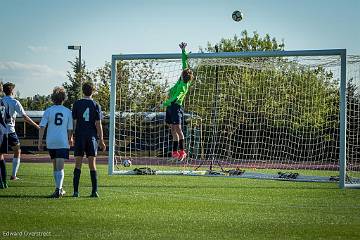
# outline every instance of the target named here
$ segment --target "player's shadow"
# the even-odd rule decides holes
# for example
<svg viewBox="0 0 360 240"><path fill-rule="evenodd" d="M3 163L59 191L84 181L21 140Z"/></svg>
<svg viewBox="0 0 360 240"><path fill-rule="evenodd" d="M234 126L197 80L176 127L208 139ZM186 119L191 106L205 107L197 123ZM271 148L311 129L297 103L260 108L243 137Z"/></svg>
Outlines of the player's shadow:
<svg viewBox="0 0 360 240"><path fill-rule="evenodd" d="M310 187L302 186L242 186L244 185L238 186L197 186L199 185L193 186L186 186L164 185L145 185L147 186L141 185L127 185L123 184L125 185L110 185L98 186L101 188L125 188L146 189L163 189L161 188L170 189L223 189L290 189L294 190L299 189L316 190L327 189L339 189L338 185L334 186L314 187L308 186Z"/></svg>
<svg viewBox="0 0 360 240"><path fill-rule="evenodd" d="M23 195L0 195L0 199L9 199L7 198L12 199L44 199L49 198L48 196L40 195L29 195L25 194Z"/></svg>

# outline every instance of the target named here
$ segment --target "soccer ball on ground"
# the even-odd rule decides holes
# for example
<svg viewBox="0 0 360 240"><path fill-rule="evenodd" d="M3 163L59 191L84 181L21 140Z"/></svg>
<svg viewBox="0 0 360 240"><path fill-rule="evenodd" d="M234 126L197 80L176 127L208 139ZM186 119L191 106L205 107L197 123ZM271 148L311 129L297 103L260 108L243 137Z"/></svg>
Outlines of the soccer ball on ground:
<svg viewBox="0 0 360 240"><path fill-rule="evenodd" d="M233 20L238 22L242 20L243 18L243 14L239 11L237 10L232 13L232 18Z"/></svg>
<svg viewBox="0 0 360 240"><path fill-rule="evenodd" d="M122 160L124 161L122 162L124 167L130 167L132 164L131 160L127 159L126 160Z"/></svg>

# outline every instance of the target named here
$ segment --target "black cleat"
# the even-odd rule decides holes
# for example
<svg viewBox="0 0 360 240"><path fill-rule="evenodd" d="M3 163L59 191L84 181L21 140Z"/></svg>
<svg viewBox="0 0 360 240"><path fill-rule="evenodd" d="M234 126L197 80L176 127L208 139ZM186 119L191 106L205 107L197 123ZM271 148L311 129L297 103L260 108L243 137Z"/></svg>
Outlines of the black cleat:
<svg viewBox="0 0 360 240"><path fill-rule="evenodd" d="M61 195L61 190L57 189L56 189L52 195L50 195L50 198L59 198L63 195Z"/></svg>
<svg viewBox="0 0 360 240"><path fill-rule="evenodd" d="M62 188L60 189L56 189L52 195L50 195L50 198L59 198L63 197L66 193Z"/></svg>
<svg viewBox="0 0 360 240"><path fill-rule="evenodd" d="M4 189L8 188L8 186L6 182L4 183L5 182L0 182L0 189Z"/></svg>
<svg viewBox="0 0 360 240"><path fill-rule="evenodd" d="M98 192L92 192L90 196L90 197L94 198L98 198L99 196Z"/></svg>
<svg viewBox="0 0 360 240"><path fill-rule="evenodd" d="M73 197L78 198L79 196L79 192L74 192L72 196Z"/></svg>

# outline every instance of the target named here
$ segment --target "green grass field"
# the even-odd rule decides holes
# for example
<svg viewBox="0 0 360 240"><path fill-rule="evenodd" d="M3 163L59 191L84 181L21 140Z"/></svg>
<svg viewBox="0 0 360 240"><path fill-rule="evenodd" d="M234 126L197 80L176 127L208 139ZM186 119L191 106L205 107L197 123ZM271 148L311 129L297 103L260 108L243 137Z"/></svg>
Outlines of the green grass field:
<svg viewBox="0 0 360 240"><path fill-rule="evenodd" d="M99 199L88 198L91 185L87 165L83 166L80 189L81 198L75 199L71 197L73 164L65 165L65 189L68 195L61 199L53 199L45 198L54 191L51 164L29 164L23 163L20 170L21 181L9 182L9 189L0 189L1 214L0 227L0 239L23 239L27 238L54 239L360 239L360 191L355 189L340 190L336 183L307 183L214 177L166 176L108 176L106 166L99 166ZM40 237L29 237L24 234L44 234ZM15 237L9 234L22 234L24 235ZM12 167L8 163L8 171Z"/></svg>

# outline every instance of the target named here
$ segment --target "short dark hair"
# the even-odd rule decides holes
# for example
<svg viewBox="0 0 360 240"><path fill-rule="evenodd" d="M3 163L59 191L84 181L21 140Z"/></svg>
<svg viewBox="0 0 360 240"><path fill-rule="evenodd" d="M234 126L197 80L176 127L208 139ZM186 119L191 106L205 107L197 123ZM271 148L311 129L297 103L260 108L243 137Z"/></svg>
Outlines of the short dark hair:
<svg viewBox="0 0 360 240"><path fill-rule="evenodd" d="M3 85L3 90L6 96L7 94L7 96L11 95L12 92L15 87L15 84L10 82L8 82Z"/></svg>
<svg viewBox="0 0 360 240"><path fill-rule="evenodd" d="M82 87L82 91L85 96L91 96L95 90L95 86L94 83L93 83L89 81L88 81L84 83L83 83Z"/></svg>
<svg viewBox="0 0 360 240"><path fill-rule="evenodd" d="M192 80L193 80L193 73L191 69L185 69L184 71L183 69L182 75L183 81L186 83Z"/></svg>
<svg viewBox="0 0 360 240"><path fill-rule="evenodd" d="M66 99L66 92L64 88L64 87L59 86L61 87L55 87L51 96L51 99L55 105L61 105Z"/></svg>

